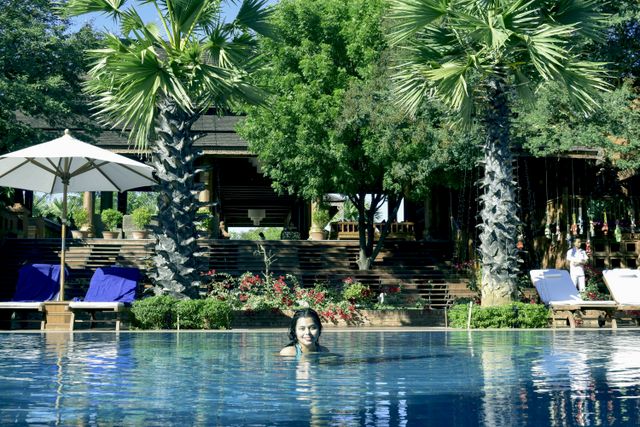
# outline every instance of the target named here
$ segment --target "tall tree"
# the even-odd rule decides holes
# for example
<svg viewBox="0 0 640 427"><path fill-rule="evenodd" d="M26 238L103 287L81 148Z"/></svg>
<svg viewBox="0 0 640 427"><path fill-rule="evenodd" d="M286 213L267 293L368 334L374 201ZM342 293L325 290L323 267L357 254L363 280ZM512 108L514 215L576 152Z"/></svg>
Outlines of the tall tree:
<svg viewBox="0 0 640 427"><path fill-rule="evenodd" d="M273 22L280 35L279 39L265 39L260 44L268 65L257 77L269 90L268 108L253 108L239 131L258 155L264 171L272 180L277 191L295 194L307 200L315 200L330 192L346 194L358 211L360 249L358 263L360 269L369 269L382 246L389 228L383 228L379 239L375 241L374 214L386 200L394 216L404 196L418 197L424 193L426 180L417 178L421 171L423 179L436 168L427 161L441 159L426 153L438 147L438 130L422 117L415 120L406 118L391 105L386 64L386 43L381 26L385 5L382 1L348 0L283 0L275 7Z"/></svg>
<svg viewBox="0 0 640 427"><path fill-rule="evenodd" d="M90 51L93 62L86 88L102 121L110 126L130 128L130 140L141 149L149 148L159 182L157 242L152 277L156 292L191 297L198 297L200 264L197 255L196 211L201 205L197 199L197 192L201 187L196 181L195 161L198 154L193 145L199 134L191 130L194 122L211 108L227 109L241 102L255 102L259 100L258 91L247 83L247 78L257 65L254 38L255 33L268 35L266 0L243 0L233 21L226 22L222 19L220 0L189 1L185 0L139 0L138 4L152 4L158 12L159 29L155 24L145 24L135 8L124 9L124 0L69 0L64 10L71 16L94 12L103 12L120 24L121 37L106 33L102 48Z"/></svg>
<svg viewBox="0 0 640 427"><path fill-rule="evenodd" d="M51 0L0 0L0 152L7 152L40 142L49 137L42 129L47 127L68 126L87 120L88 108L81 92L81 81L87 67L87 61L83 54L84 49L95 46L96 36L90 28L86 27L75 33L70 32L68 22L55 15ZM20 115L42 120L48 125L36 128Z"/></svg>
<svg viewBox="0 0 640 427"><path fill-rule="evenodd" d="M585 60L572 48L577 37L597 38L604 17L598 12L598 1L592 0L391 0L391 42L403 48L405 53L396 76L398 101L407 111L412 112L433 92L458 114L462 125L478 120L484 128L483 160L484 176L482 180L480 252L482 267L482 304L486 306L499 305L510 302L515 297L517 268L516 243L517 212L510 143L513 99L533 101L535 88L542 82L556 81L561 84L577 109L589 114L598 106L594 93L607 89L602 65Z"/></svg>

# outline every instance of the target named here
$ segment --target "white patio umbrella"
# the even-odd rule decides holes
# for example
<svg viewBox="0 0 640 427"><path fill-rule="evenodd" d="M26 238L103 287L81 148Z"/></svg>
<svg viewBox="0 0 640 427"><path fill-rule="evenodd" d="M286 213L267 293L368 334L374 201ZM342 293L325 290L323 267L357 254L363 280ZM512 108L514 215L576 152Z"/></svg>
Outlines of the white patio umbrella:
<svg viewBox="0 0 640 427"><path fill-rule="evenodd" d="M152 167L73 138L67 129L62 137L40 144L0 156L0 186L50 193L63 193L60 289L59 300L64 300L64 286L65 246L67 207L67 192L102 191L121 191L155 184L152 174Z"/></svg>

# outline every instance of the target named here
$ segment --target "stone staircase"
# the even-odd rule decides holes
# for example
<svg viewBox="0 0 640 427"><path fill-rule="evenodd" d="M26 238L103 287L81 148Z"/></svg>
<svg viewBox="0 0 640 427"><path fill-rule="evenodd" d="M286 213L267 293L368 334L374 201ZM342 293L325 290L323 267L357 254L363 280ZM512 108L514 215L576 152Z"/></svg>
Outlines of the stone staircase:
<svg viewBox="0 0 640 427"><path fill-rule="evenodd" d="M348 277L368 285L377 292L385 287L402 285L403 291L412 294L427 307L440 308L450 305L455 297L471 296L464 278L457 276L450 266L451 244L444 242L389 241L380 253L371 271L359 271L356 262L359 248L356 241L258 241L226 240L200 240L199 245L205 255L209 268L236 276L248 271L258 275L265 271L265 255L271 259L270 272L275 275L291 274L297 277L304 286L311 286L318 281L336 285ZM154 253L154 240L141 240L67 239L66 262L70 273L64 293L70 298L84 294L90 277L98 267L118 264L138 267L144 272L149 264L149 259ZM9 299L13 292L19 266L25 263L59 263L60 239L5 239L0 247L0 255L4 272L0 287L0 299Z"/></svg>

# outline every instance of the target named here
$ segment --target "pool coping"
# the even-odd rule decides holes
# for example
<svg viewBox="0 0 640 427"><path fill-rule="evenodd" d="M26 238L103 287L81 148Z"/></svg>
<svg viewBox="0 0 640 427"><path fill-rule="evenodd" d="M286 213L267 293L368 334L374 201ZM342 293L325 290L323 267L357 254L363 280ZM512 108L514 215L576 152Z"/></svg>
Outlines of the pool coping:
<svg viewBox="0 0 640 427"><path fill-rule="evenodd" d="M595 331L602 332L606 331L614 333L632 331L640 331L640 327L634 327L614 329L610 328L522 328L515 329L499 328L473 329L463 329L439 327L340 327L323 328L323 333L339 333L356 332L360 333L375 332L464 332L471 333L496 332L515 333L536 331L541 332L564 333L570 333L591 332ZM239 328L224 330L183 329L179 330L122 330L118 331L110 330L77 330L73 331L51 330L0 330L0 334L90 334L94 333L107 334L123 334L130 333L134 334L145 333L174 333L178 334L205 333L221 334L222 333L281 333L286 332L288 328L265 328Z"/></svg>

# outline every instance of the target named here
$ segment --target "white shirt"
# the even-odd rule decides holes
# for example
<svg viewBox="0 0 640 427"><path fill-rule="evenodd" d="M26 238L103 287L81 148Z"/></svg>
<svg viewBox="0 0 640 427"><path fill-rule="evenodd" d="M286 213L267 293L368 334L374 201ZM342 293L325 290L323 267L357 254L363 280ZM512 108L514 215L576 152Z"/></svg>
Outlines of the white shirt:
<svg viewBox="0 0 640 427"><path fill-rule="evenodd" d="M585 250L574 247L567 251L567 255L566 258L569 263L570 269L570 274L573 276L584 276L584 271L582 266L588 261L588 257Z"/></svg>

